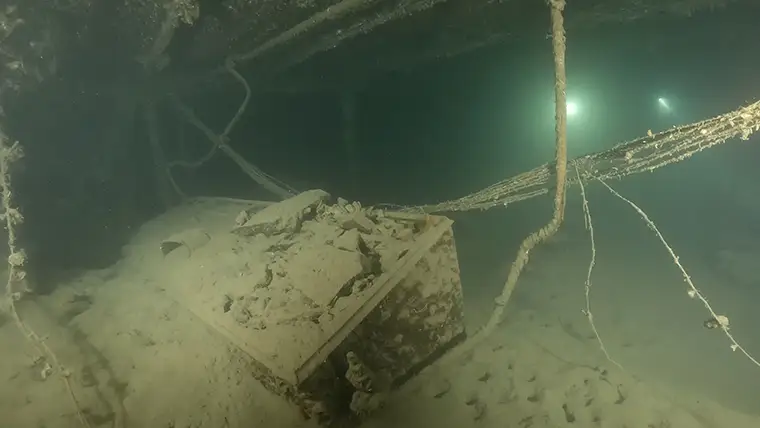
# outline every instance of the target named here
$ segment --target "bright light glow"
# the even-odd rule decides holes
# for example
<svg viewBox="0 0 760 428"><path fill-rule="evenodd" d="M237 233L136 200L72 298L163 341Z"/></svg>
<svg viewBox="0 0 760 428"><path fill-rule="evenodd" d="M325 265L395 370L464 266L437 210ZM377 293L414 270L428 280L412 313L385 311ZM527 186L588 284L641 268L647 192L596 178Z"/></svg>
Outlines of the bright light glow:
<svg viewBox="0 0 760 428"><path fill-rule="evenodd" d="M567 115L570 117L577 115L578 111L578 106L575 102L569 101L566 104Z"/></svg>
<svg viewBox="0 0 760 428"><path fill-rule="evenodd" d="M670 105L667 99L660 97L657 101L662 110L669 112L671 109Z"/></svg>

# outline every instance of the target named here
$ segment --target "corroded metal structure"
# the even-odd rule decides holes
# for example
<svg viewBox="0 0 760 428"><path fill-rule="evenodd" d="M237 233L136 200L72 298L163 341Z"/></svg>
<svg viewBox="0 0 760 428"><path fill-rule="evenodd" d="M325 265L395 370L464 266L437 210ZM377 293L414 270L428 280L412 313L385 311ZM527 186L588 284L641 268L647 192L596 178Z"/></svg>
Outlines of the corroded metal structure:
<svg viewBox="0 0 760 428"><path fill-rule="evenodd" d="M131 84L145 88L173 90L183 83L197 82L211 76L229 60L242 65L257 89L298 90L331 89L359 83L370 74L411 66L422 61L451 56L494 43L543 36L547 27L544 1L538 0L195 0L3 0L0 10L0 59L5 66L0 76L6 90L9 85L30 87L54 76L106 86ZM576 0L567 7L568 28L586 28L605 22L623 22L664 14L690 15L696 11L724 6L741 0L681 0L664 2L655 0Z"/></svg>

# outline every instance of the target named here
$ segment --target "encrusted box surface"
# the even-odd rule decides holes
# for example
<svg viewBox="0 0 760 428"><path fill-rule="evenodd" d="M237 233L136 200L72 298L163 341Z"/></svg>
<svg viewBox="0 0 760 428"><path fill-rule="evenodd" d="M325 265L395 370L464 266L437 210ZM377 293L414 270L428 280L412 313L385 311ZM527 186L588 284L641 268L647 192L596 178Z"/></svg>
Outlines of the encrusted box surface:
<svg viewBox="0 0 760 428"><path fill-rule="evenodd" d="M350 204L327 205L321 192L284 201L282 206L238 219L239 225L230 233L209 236L210 243L192 251L190 263L182 269L197 269L196 282L166 290L169 294L252 358L252 374L274 392L297 403L306 414L325 420L362 416L374 409L388 392L405 381L464 336L463 302L457 257L450 220L446 218L364 210ZM271 218L274 211L287 215L288 222Z"/></svg>

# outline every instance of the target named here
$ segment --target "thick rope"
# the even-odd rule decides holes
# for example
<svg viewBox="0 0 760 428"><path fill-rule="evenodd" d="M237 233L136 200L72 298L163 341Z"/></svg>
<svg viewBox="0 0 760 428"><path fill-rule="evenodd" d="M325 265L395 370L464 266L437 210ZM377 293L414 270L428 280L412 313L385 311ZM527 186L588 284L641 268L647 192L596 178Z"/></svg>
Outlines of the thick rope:
<svg viewBox="0 0 760 428"><path fill-rule="evenodd" d="M436 367L440 368L456 362L491 335L503 319L505 308L515 288L520 275L529 260L530 251L542 242L556 233L563 221L566 195L567 147L567 131L565 52L565 42L563 14L565 0L550 0L552 24L553 44L555 67L556 127L556 146L555 167L557 180L554 202L554 212L551 220L543 227L526 238L523 242L513 263L507 280L501 294L494 300L495 306L487 323L470 337L467 341L452 350L438 361Z"/></svg>
<svg viewBox="0 0 760 428"><path fill-rule="evenodd" d="M203 157L196 161L187 161L179 160L168 163L168 169L179 166L187 168L198 168L212 158L218 149L224 153L238 165L244 173L264 188L282 199L288 198L296 194L296 191L248 162L228 145L229 136L249 104L251 96L251 89L247 82L234 68L233 60L227 60L226 69L245 88L245 96L235 115L230 121L221 135L218 135L202 122L196 114L176 97L172 97L174 106L186 120L200 130L212 142L212 147ZM184 194L172 177L171 182L177 192L184 197Z"/></svg>
<svg viewBox="0 0 760 428"><path fill-rule="evenodd" d="M552 236L559 230L564 218L566 195L567 147L566 71L565 66L565 58L566 44L563 15L566 0L551 0L552 37L555 71L555 108L556 122L555 126L556 140L555 170L556 184L554 200L554 211L552 219L544 226L527 237L522 243L510 270L508 277L501 294L495 300L495 307L489 321L474 337L481 339L488 337L503 319L503 313L516 286L519 278L529 260L530 252L538 245Z"/></svg>
<svg viewBox="0 0 760 428"><path fill-rule="evenodd" d="M656 134L649 132L646 136L617 145L611 149L582 156L568 161L568 167L580 170L580 178L586 182L592 177L604 180L618 179L631 175L655 170L665 166L685 160L697 153L724 143L732 139L746 140L760 128L760 100L751 104L706 120L673 128ZM533 169L512 177L460 198L429 205L407 207L391 204L384 204L380 206L401 210L425 213L437 213L476 210L484 210L496 207L501 207L549 193L553 187L555 167L550 164L545 164ZM567 181L568 186L577 184L577 178L572 176Z"/></svg>

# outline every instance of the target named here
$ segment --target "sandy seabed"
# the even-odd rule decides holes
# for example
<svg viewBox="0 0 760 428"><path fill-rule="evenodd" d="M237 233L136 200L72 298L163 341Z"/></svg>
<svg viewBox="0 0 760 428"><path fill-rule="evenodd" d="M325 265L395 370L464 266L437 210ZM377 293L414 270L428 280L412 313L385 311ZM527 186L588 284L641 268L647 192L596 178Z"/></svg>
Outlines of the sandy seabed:
<svg viewBox="0 0 760 428"><path fill-rule="evenodd" d="M571 237L536 255L520 284L503 327L457 365L427 371L392 395L385 407L366 422L364 427L466 427L533 428L556 427L654 428L760 428L760 371L731 350L721 332L702 329L703 309L686 298L677 270L656 255L660 269L630 269L628 254L600 256L594 278L594 318L610 354L625 370L607 361L581 310L585 307L583 288L588 262L588 243L581 237ZM210 231L225 231L242 207L232 202L183 206L144 225L123 252L123 258L110 268L82 273L58 287L53 294L19 304L19 311L29 326L42 335L71 375L73 391L92 427L210 428L239 427L293 428L317 426L303 419L295 407L267 390L251 377L250 358L164 293L167 279L182 281L182 275L167 276L158 249L160 241L180 229L200 226ZM66 388L57 374L44 379L32 349L11 320L0 325L0 380L0 426L12 428L75 427L81 426ZM464 288L469 328L482 324L490 311L490 301L507 269L496 272L465 277ZM760 325L747 296L724 294L717 301L731 313L737 337L747 339L746 348L760 350L760 340L748 326ZM695 273L707 292L714 291L709 273ZM491 284L473 287L473 280Z"/></svg>

